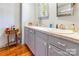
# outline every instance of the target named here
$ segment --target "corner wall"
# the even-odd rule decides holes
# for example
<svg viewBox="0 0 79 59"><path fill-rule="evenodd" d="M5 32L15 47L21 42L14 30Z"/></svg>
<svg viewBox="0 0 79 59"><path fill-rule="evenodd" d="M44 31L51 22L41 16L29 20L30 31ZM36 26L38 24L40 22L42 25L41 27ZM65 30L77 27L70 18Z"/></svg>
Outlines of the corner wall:
<svg viewBox="0 0 79 59"><path fill-rule="evenodd" d="M27 26L29 22L32 22L34 26L36 22L35 21L35 4L33 3L23 3L22 6L22 42L24 45L24 27L26 24Z"/></svg>
<svg viewBox="0 0 79 59"><path fill-rule="evenodd" d="M0 3L0 48L4 47L5 46L7 42L6 35L4 33L4 29L7 27L12 27L10 26L14 25L18 27L19 27L19 20L20 22L19 15L19 11L18 7L19 9L19 4L17 3Z"/></svg>

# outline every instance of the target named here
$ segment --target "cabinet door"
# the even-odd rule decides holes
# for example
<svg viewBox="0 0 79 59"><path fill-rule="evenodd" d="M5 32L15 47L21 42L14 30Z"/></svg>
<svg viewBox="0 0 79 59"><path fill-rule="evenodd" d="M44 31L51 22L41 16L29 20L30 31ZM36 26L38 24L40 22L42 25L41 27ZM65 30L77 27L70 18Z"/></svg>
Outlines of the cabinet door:
<svg viewBox="0 0 79 59"><path fill-rule="evenodd" d="M28 45L29 43L28 38L29 40L28 35L28 28L25 27L24 30L24 43Z"/></svg>
<svg viewBox="0 0 79 59"><path fill-rule="evenodd" d="M47 45L45 41L43 40L45 39L43 39L38 36L37 38L36 36L36 54L34 55L41 56L46 56L47 54Z"/></svg>
<svg viewBox="0 0 79 59"><path fill-rule="evenodd" d="M48 56L71 56L71 55L64 51L54 46L49 44L48 51Z"/></svg>
<svg viewBox="0 0 79 59"><path fill-rule="evenodd" d="M29 47L34 55L35 53L35 41L34 34L35 36L34 31L35 30L30 29L29 30Z"/></svg>

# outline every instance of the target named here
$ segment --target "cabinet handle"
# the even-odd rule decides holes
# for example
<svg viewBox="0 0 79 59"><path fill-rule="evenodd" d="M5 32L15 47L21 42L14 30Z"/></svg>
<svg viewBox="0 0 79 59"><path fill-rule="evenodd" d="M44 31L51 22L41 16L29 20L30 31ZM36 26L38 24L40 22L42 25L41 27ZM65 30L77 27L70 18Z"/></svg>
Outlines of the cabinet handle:
<svg viewBox="0 0 79 59"><path fill-rule="evenodd" d="M44 43L45 47L47 45L45 41Z"/></svg>
<svg viewBox="0 0 79 59"><path fill-rule="evenodd" d="M58 44L65 47L66 45L60 42L57 42L57 44Z"/></svg>
<svg viewBox="0 0 79 59"><path fill-rule="evenodd" d="M50 49L51 48L50 44L48 48Z"/></svg>
<svg viewBox="0 0 79 59"><path fill-rule="evenodd" d="M28 31L31 33L32 33L32 31Z"/></svg>
<svg viewBox="0 0 79 59"><path fill-rule="evenodd" d="M31 30L29 30L29 32L34 32Z"/></svg>

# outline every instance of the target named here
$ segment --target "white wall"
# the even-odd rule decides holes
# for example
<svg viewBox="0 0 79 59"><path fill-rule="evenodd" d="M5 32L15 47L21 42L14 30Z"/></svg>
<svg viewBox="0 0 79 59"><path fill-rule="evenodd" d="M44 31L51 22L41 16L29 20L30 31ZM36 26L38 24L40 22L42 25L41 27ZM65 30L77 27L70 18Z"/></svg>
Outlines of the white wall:
<svg viewBox="0 0 79 59"><path fill-rule="evenodd" d="M67 26L70 26L73 23L78 26L77 27L79 27L79 4L76 4L74 8L75 10L74 10L74 16L63 16L63 17L56 17L56 4L55 3L49 3L49 19L44 19L44 20L42 20L42 26L45 26L48 27L50 23L54 24L54 27L56 24L64 24L67 27ZM37 20L39 19L36 17ZM36 13L37 14L37 13ZM37 15L36 16L37 16Z"/></svg>
<svg viewBox="0 0 79 59"><path fill-rule="evenodd" d="M16 27L20 29L20 5L21 4L17 3L13 5L15 5L14 11L15 10L14 12L15 20L14 19L16 26Z"/></svg>
<svg viewBox="0 0 79 59"><path fill-rule="evenodd" d="M5 46L5 45L7 42L6 36L4 34L4 29L7 27L11 27L13 25L17 25L15 26L19 27L19 21L18 23L19 19L19 16L18 18L19 12L18 7L19 9L19 4L7 3L0 3L0 48L4 46Z"/></svg>
<svg viewBox="0 0 79 59"><path fill-rule="evenodd" d="M65 25L66 27L72 25L70 24L75 24L79 29L79 22L78 24L79 20L79 4L76 4L74 7L74 15L72 16L66 16L60 17L56 17L55 22L54 20L55 24L59 23L57 24L61 24L61 23ZM55 4L55 6L56 6L56 5ZM56 8L55 7L55 9L56 9Z"/></svg>
<svg viewBox="0 0 79 59"><path fill-rule="evenodd" d="M35 7L33 3L23 3L22 6L22 43L24 43L24 25L28 25L29 22L32 22L34 26L35 22Z"/></svg>

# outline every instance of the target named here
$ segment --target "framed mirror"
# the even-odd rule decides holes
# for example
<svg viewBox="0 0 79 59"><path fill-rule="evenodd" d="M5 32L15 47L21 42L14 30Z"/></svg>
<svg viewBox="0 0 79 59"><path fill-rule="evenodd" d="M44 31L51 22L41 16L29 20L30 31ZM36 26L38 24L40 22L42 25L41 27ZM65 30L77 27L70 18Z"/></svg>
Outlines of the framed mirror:
<svg viewBox="0 0 79 59"><path fill-rule="evenodd" d="M58 18L60 16L65 16L74 15L74 7L75 3L57 3L57 14Z"/></svg>

